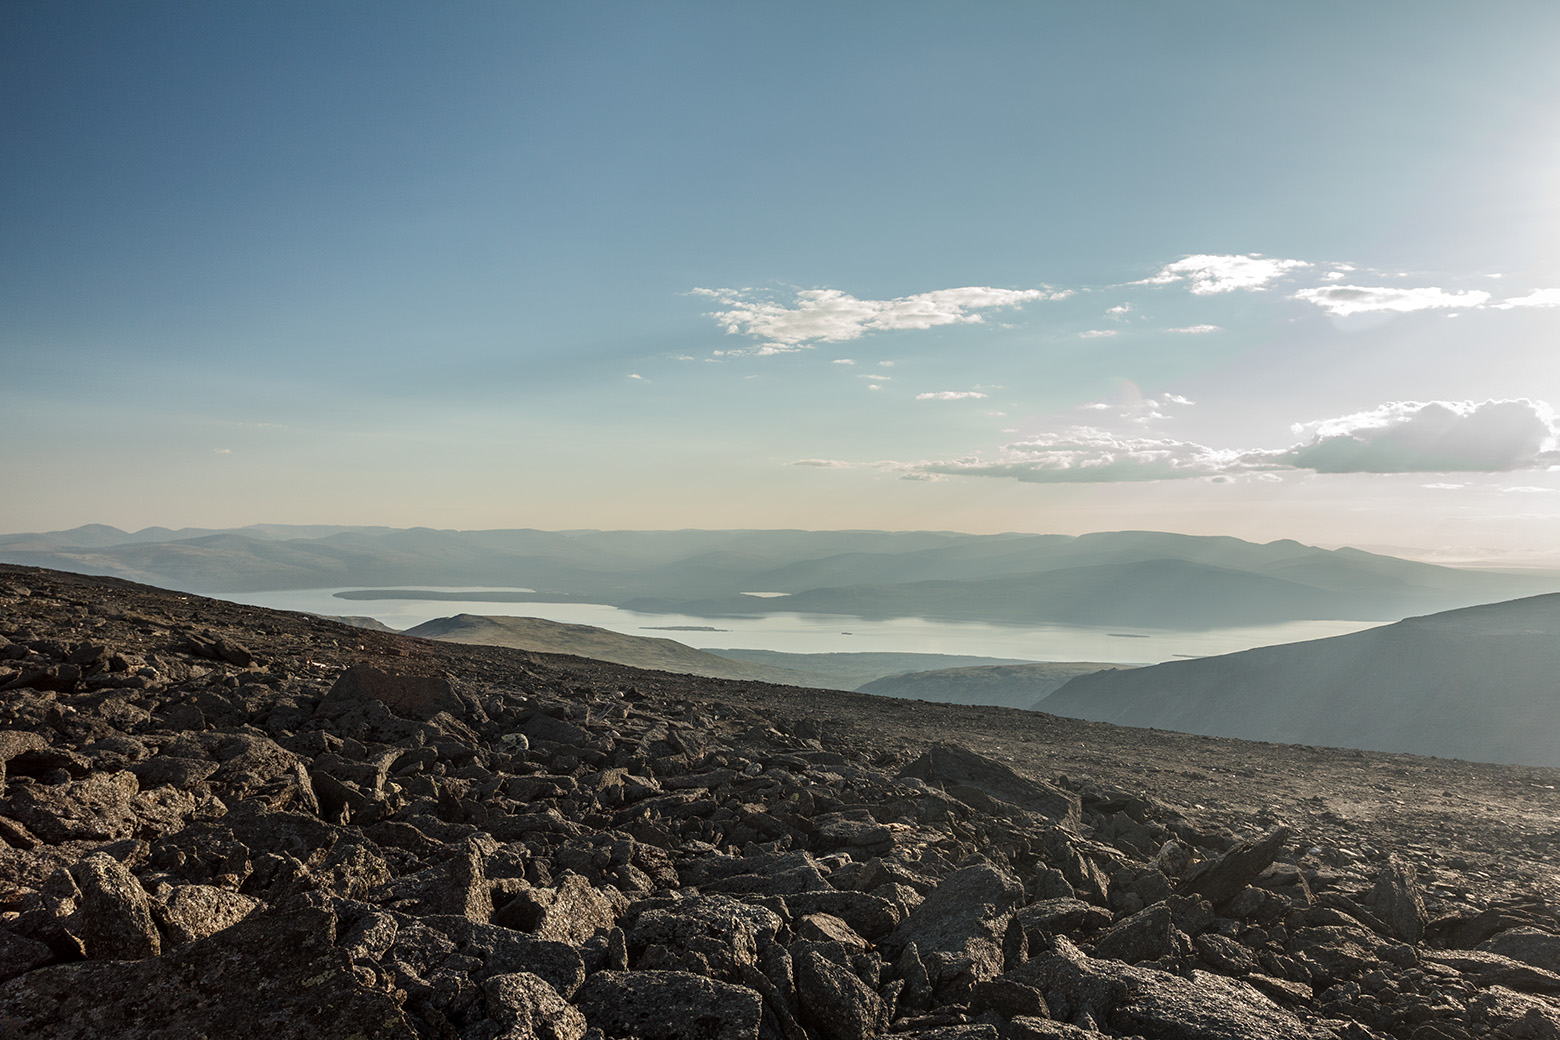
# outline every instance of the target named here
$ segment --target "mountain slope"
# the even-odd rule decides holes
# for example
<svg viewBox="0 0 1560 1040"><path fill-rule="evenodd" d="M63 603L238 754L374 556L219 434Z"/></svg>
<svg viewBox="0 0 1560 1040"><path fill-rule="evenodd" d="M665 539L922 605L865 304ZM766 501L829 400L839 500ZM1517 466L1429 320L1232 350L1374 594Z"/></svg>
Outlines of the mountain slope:
<svg viewBox="0 0 1560 1040"><path fill-rule="evenodd" d="M807 685L808 675L780 668L725 659L667 638L630 636L595 627L522 617L490 617L462 614L451 617L434 619L404 631L405 635L462 643L509 647L537 652L568 654L618 664L698 676L752 680L793 685Z"/></svg>
<svg viewBox="0 0 1560 1040"><path fill-rule="evenodd" d="M1028 662L1018 664L973 666L919 671L884 677L857 687L857 692L954 704L1028 708L1037 700L1051 693L1075 677L1103 670L1130 666L1082 662Z"/></svg>
<svg viewBox="0 0 1560 1040"><path fill-rule="evenodd" d="M1260 740L1406 752L1497 762L1560 766L1560 595L1548 595L1439 613L1344 636L1252 650L1234 654L1082 676L1034 704L1035 709L1091 720Z"/></svg>

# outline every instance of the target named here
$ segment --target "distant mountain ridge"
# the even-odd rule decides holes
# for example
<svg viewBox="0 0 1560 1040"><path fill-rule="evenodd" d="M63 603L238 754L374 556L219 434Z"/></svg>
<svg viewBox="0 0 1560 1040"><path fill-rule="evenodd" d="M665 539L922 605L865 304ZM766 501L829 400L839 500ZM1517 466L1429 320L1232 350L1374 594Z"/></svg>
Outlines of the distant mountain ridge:
<svg viewBox="0 0 1560 1040"><path fill-rule="evenodd" d="M1335 619L1388 621L1418 614L1560 590L1560 572L1516 574L1459 570L1348 549L1326 550L1287 540L1258 544L1229 537L1126 531L1077 536L863 531L441 531L424 528L255 526L224 531L150 529L132 534L93 524L73 531L0 537L0 561L122 577L204 593L340 587L473 586L534 588L538 599L568 598L649 611L707 616L801 611L873 618L909 616L1018 623L1187 628ZM752 592L785 594L758 599Z"/></svg>
<svg viewBox="0 0 1560 1040"><path fill-rule="evenodd" d="M1076 678L1031 706L1037 710L1095 721L1255 740L1405 752L1480 761L1560 766L1560 595L1545 595L1442 612L1347 635L1126 670L1098 672Z"/></svg>

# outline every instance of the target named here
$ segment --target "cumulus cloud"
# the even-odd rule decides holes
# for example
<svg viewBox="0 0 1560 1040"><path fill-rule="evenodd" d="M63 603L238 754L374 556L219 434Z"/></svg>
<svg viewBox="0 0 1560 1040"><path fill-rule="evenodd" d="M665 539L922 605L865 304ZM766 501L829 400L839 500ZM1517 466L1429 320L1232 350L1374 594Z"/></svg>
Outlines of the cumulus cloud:
<svg viewBox="0 0 1560 1040"><path fill-rule="evenodd" d="M1131 311L1131 306L1128 304L1120 304L1107 309L1106 313L1110 315L1117 316L1125 314Z"/></svg>
<svg viewBox="0 0 1560 1040"><path fill-rule="evenodd" d="M1526 296L1507 299L1499 303L1490 305L1495 309L1537 308L1560 307L1560 288L1547 288L1532 291Z"/></svg>
<svg viewBox="0 0 1560 1040"><path fill-rule="evenodd" d="M854 340L869 332L926 329L943 325L982 323L980 311L1017 306L1030 301L1058 299L1070 295L1070 291L1045 288L1015 290L981 286L971 286L939 290L886 300L860 299L837 289L798 290L789 304L775 299L767 292L751 289L694 289L691 293L713 299L725 308L710 314L728 334L746 336L762 342L753 353L770 354L802 349L816 342L836 342Z"/></svg>
<svg viewBox="0 0 1560 1040"><path fill-rule="evenodd" d="M1431 309L1470 308L1483 306L1492 296L1483 290L1450 291L1435 287L1407 288L1373 287L1350 285L1331 285L1300 290L1291 297L1315 304L1334 316L1345 317L1353 314L1382 311L1403 313Z"/></svg>
<svg viewBox="0 0 1560 1040"><path fill-rule="evenodd" d="M1224 255L1202 254L1192 255L1167 265L1157 274L1134 284L1169 284L1185 281L1194 295L1208 295L1242 290L1260 291L1289 271L1310 267L1310 263L1302 260L1270 258L1255 253L1240 255Z"/></svg>
<svg viewBox="0 0 1560 1040"><path fill-rule="evenodd" d="M1506 472L1560 466L1560 427L1553 409L1543 402L1519 399L1481 402L1392 402L1366 412L1295 426L1294 432L1304 439L1286 449L1220 449L1185 440L1125 435L1085 425L1004 445L994 456L972 456L951 460L905 464L910 470L949 475L1004 477L1032 483L1089 482L1129 482L1252 475L1269 480L1284 472L1353 473ZM1426 484L1428 488L1451 489L1462 485Z"/></svg>
<svg viewBox="0 0 1560 1040"><path fill-rule="evenodd" d="M1524 399L1479 402L1392 402L1366 412L1300 425L1295 430L1309 438L1275 457L1282 464L1324 473L1499 472L1544 467L1558 462L1556 415L1548 404Z"/></svg>
<svg viewBox="0 0 1560 1040"><path fill-rule="evenodd" d="M980 399L986 398L988 395L982 392L974 391L941 391L937 392L928 392L917 394L915 399L919 401L928 400L947 400Z"/></svg>
<svg viewBox="0 0 1560 1040"><path fill-rule="evenodd" d="M1166 330L1168 332L1178 334L1200 335L1223 331L1221 326L1210 324L1197 324L1189 326L1171 328Z"/></svg>
<svg viewBox="0 0 1560 1040"><path fill-rule="evenodd" d="M1118 330L1110 329L1090 329L1079 334L1081 338L1101 338L1114 336L1118 334Z"/></svg>

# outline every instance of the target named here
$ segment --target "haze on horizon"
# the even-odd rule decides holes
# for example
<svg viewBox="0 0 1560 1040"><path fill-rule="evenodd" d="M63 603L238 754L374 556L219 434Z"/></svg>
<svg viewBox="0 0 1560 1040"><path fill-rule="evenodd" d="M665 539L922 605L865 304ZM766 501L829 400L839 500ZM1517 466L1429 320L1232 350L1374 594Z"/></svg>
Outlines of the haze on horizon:
<svg viewBox="0 0 1560 1040"><path fill-rule="evenodd" d="M11 4L0 15L0 77L4 77L0 284L0 531L280 523L548 529L782 528L1057 532L1146 529L1533 561L1560 546L1560 252L1560 8L1543 2L1145 5L1110 1L1037 5L516 4Z"/></svg>

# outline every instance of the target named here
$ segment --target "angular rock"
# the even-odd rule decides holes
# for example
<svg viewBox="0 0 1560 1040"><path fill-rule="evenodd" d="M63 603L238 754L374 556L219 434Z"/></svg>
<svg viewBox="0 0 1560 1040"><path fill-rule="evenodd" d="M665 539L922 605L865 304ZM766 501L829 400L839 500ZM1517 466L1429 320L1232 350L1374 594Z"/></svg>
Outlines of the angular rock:
<svg viewBox="0 0 1560 1040"><path fill-rule="evenodd" d="M1478 951L1491 953L1519 961L1552 972L1560 973L1560 935L1530 927L1518 927L1502 932L1477 946Z"/></svg>
<svg viewBox="0 0 1560 1040"><path fill-rule="evenodd" d="M936 743L901 771L900 775L919 779L930 784L964 786L975 788L990 797L1053 821L1070 830L1077 831L1081 820L1081 801L1077 795L1050 784L1025 778L1003 763L978 754L957 744Z"/></svg>
<svg viewBox="0 0 1560 1040"><path fill-rule="evenodd" d="M593 974L575 996L575 1005L583 1011L589 1025L612 1037L634 1037L640 1040L756 1040L763 1013L762 999L754 990L676 971L600 972Z"/></svg>
<svg viewBox="0 0 1560 1040"><path fill-rule="evenodd" d="M464 712L464 706L455 694L449 679L441 675L390 672L361 662L345 670L338 678L326 698L321 702L319 710L328 715L350 709L353 705L373 701L382 704L397 716L405 719L428 720L440 712L448 712L458 716Z"/></svg>
<svg viewBox="0 0 1560 1040"><path fill-rule="evenodd" d="M625 930L632 959L637 963L651 950L661 951L659 955L688 966L704 966L713 977L732 981L742 979L744 969L757 967L759 944L772 942L785 923L772 910L716 895L679 900L670 906L646 910Z"/></svg>
<svg viewBox="0 0 1560 1040"><path fill-rule="evenodd" d="M527 971L491 976L482 982L487 1017L505 1029L494 1040L579 1040L588 1029L584 1015L566 1002L558 992L542 978Z"/></svg>
<svg viewBox="0 0 1560 1040"><path fill-rule="evenodd" d="M238 923L260 906L259 901L249 896L214 886L192 884L176 886L166 902L152 902L151 908L169 947L205 938Z"/></svg>
<svg viewBox="0 0 1560 1040"><path fill-rule="evenodd" d="M133 836L136 826L133 800L139 789L139 782L131 772L123 771L112 773L94 773L83 779L55 785L31 785L15 790L6 803L9 814L45 843L56 845L75 840L111 841Z"/></svg>
<svg viewBox="0 0 1560 1040"><path fill-rule="evenodd" d="M1413 867L1394 854L1382 868L1374 885L1364 901L1386 927L1390 936L1408 943L1418 943L1423 937L1427 919L1423 896Z"/></svg>
<svg viewBox="0 0 1560 1040"><path fill-rule="evenodd" d="M616 921L616 911L611 901L584 878L575 874L565 874L556 888L531 888L519 893L493 916L494 923L529 933L537 938L581 945L599 930L612 928Z"/></svg>
<svg viewBox="0 0 1560 1040"><path fill-rule="evenodd" d="M985 862L961 868L942 882L887 939L891 949L903 949L913 941L937 989L959 982L965 987L996 977L1004 968L1003 940L1008 920L1023 895L1022 886L1013 877Z"/></svg>
<svg viewBox="0 0 1560 1040"><path fill-rule="evenodd" d="M13 1036L85 1040L101 1037L189 1040L202 1036L238 1040L277 1040L281 1037L305 1035L316 1040L418 1040L400 1008L388 994L368 987L353 973L346 952L334 946L335 918L329 911L307 908L256 914L232 928L160 956L131 963L89 961L41 968L0 985L0 1017ZM234 994L255 994L257 980L265 980L264 1000L234 999Z"/></svg>
<svg viewBox="0 0 1560 1040"><path fill-rule="evenodd" d="M825 1040L867 1040L884 1031L889 1023L887 1009L877 994L854 974L816 950L803 950L794 960L797 997L801 1020Z"/></svg>
<svg viewBox="0 0 1560 1040"><path fill-rule="evenodd" d="M50 962L54 959L53 950L46 944L14 933L7 929L0 929L0 983Z"/></svg>
<svg viewBox="0 0 1560 1040"><path fill-rule="evenodd" d="M1481 987L1498 986L1527 993L1560 994L1560 975L1511 958L1492 953L1476 951L1421 951L1421 958L1426 961L1452 968Z"/></svg>
<svg viewBox="0 0 1560 1040"><path fill-rule="evenodd" d="M1279 827L1258 840L1239 843L1218 858L1195 865L1186 873L1177 891L1202 896L1217 906L1237 896L1268 868L1293 835L1287 827Z"/></svg>
<svg viewBox="0 0 1560 1040"><path fill-rule="evenodd" d="M1096 940L1094 954L1098 958L1116 959L1130 964L1176 956L1190 948L1190 940L1175 924L1170 905L1159 903L1119 921Z"/></svg>
<svg viewBox="0 0 1560 1040"><path fill-rule="evenodd" d="M72 874L80 890L81 937L88 957L103 960L135 960L161 954L161 938L156 926L148 896L137 879L117 860L106 853L95 853L77 863Z"/></svg>

